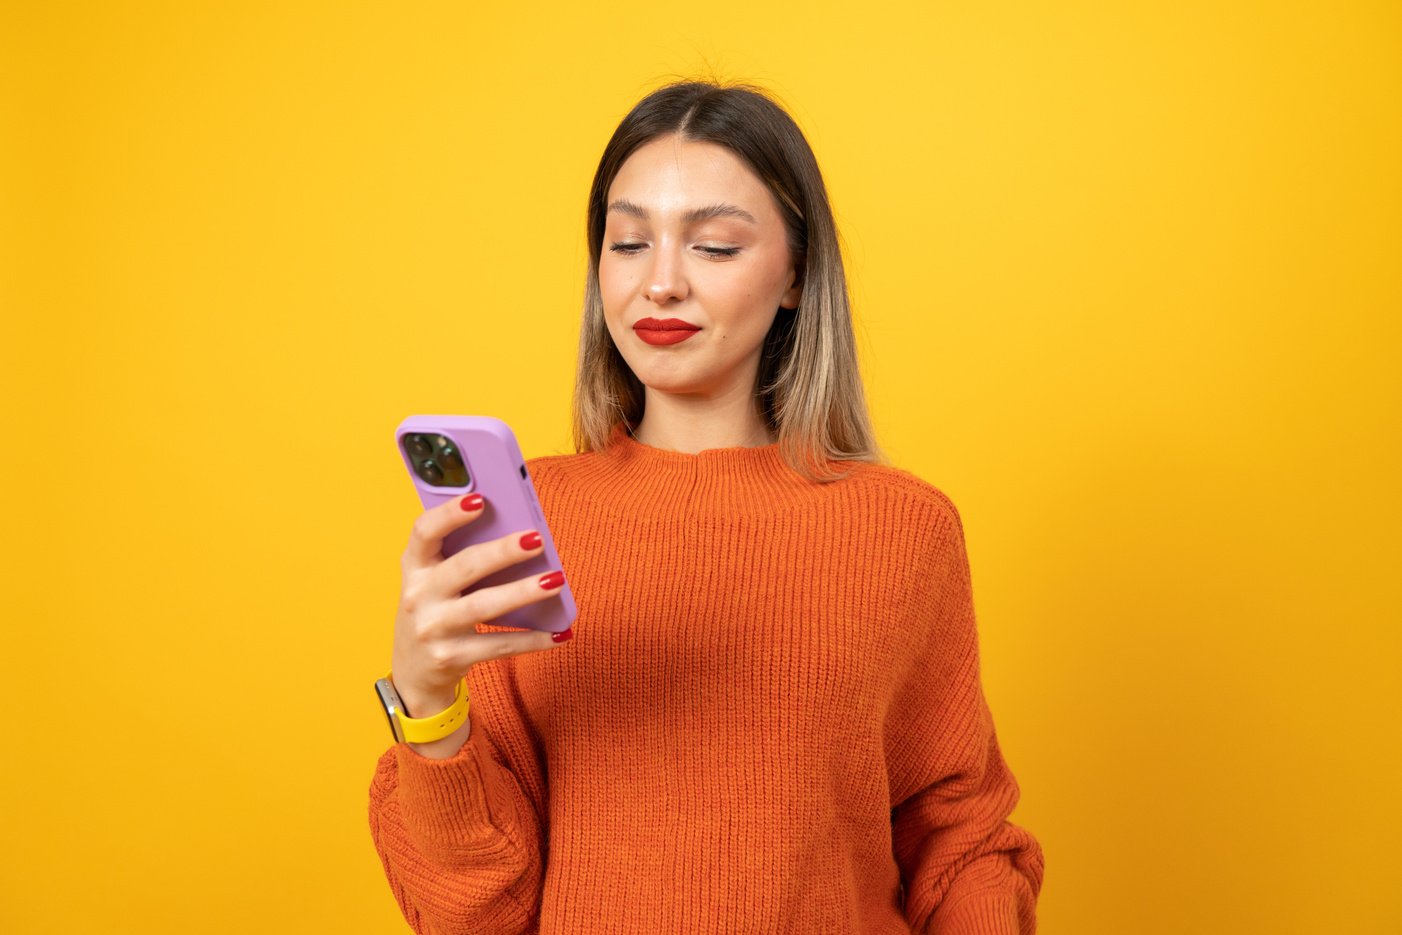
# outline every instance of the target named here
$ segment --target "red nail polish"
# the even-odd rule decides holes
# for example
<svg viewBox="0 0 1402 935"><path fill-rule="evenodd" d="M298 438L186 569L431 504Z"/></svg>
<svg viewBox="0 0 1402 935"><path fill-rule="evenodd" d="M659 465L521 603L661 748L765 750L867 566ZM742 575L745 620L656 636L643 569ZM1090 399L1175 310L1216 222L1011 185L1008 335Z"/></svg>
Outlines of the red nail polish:
<svg viewBox="0 0 1402 935"><path fill-rule="evenodd" d="M563 642L573 638L573 634L572 627L560 632L552 634L552 640L556 642Z"/></svg>
<svg viewBox="0 0 1402 935"><path fill-rule="evenodd" d="M483 504L483 496L479 493L475 493L463 497L460 504L462 510L468 512L472 512L481 508Z"/></svg>
<svg viewBox="0 0 1402 935"><path fill-rule="evenodd" d="M542 543L542 538L540 533L536 531L532 531L522 536L519 541L521 549L534 549L540 547Z"/></svg>
<svg viewBox="0 0 1402 935"><path fill-rule="evenodd" d="M539 586L547 590L557 589L563 585L565 578L563 572L557 570L541 577L538 582Z"/></svg>

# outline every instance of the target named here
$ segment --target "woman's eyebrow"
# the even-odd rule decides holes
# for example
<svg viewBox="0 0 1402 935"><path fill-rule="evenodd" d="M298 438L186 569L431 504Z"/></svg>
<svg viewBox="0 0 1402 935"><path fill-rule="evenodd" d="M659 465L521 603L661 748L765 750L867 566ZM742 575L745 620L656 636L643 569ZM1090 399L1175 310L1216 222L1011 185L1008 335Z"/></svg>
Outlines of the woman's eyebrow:
<svg viewBox="0 0 1402 935"><path fill-rule="evenodd" d="M694 208L684 213L682 218L685 223L691 224L718 217L736 218L757 225L757 221L753 215L738 206L727 203L716 203L710 205ZM649 220L649 213L638 204L625 199L617 199L608 206L607 212L617 211L644 220Z"/></svg>

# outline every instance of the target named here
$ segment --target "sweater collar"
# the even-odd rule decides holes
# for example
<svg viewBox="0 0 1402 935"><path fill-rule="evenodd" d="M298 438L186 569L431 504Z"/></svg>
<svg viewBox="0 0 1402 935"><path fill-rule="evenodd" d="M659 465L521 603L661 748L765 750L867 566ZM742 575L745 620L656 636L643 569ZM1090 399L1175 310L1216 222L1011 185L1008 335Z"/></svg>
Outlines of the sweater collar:
<svg viewBox="0 0 1402 935"><path fill-rule="evenodd" d="M727 466L734 469L755 468L765 465L783 464L778 442L757 446L736 446L705 449L694 454L656 447L640 442L628 429L624 422L616 422L609 432L608 447L631 459L648 459L652 466L674 466L696 468L704 464L707 469L716 470Z"/></svg>
<svg viewBox="0 0 1402 935"><path fill-rule="evenodd" d="M689 499L693 507L704 509L739 507L759 510L804 498L819 486L791 469L782 456L779 442L753 447L737 446L707 449L692 454L650 446L633 438L622 421L613 424L606 446L597 453L607 476L606 484L627 497L633 510L670 512L676 508L678 495Z"/></svg>

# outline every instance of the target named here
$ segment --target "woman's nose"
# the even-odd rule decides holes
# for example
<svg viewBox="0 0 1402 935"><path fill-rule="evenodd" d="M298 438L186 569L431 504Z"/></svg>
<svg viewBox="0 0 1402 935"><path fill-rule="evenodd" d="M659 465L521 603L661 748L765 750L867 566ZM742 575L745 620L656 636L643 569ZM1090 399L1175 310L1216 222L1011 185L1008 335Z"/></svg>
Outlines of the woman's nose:
<svg viewBox="0 0 1402 935"><path fill-rule="evenodd" d="M684 271L674 248L660 244L652 251L652 264L645 282L645 294L648 299L659 304L669 300L684 298L686 291Z"/></svg>

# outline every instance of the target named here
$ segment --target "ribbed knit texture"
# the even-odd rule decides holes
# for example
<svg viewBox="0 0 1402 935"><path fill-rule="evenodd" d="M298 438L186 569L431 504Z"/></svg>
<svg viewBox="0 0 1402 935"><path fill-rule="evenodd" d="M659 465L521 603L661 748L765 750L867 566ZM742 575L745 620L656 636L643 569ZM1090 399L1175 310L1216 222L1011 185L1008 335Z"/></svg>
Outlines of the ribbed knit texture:
<svg viewBox="0 0 1402 935"><path fill-rule="evenodd" d="M476 664L469 672L471 737L455 757L433 761L398 743L381 755L370 788L369 823L391 890L412 929L437 935L735 933L987 933L1033 933L1044 860L1036 838L1008 820L1020 788L1003 760L981 684L971 578L959 513L943 492L910 473L890 466L846 463L855 473L831 485L808 482L785 466L776 444L678 453L640 444L618 426L602 451L527 461L579 610L572 640L553 649Z"/></svg>

